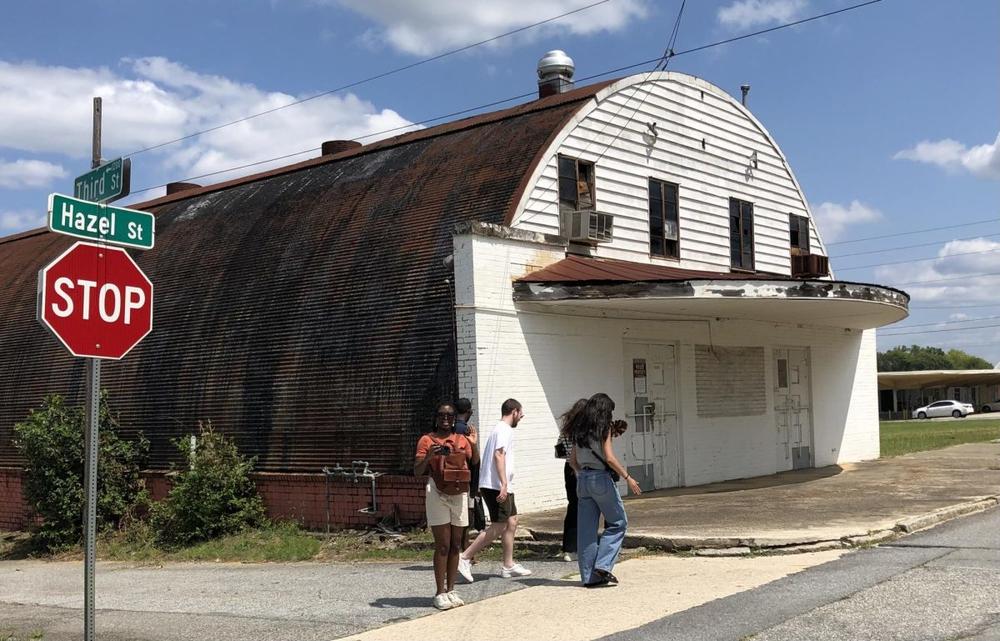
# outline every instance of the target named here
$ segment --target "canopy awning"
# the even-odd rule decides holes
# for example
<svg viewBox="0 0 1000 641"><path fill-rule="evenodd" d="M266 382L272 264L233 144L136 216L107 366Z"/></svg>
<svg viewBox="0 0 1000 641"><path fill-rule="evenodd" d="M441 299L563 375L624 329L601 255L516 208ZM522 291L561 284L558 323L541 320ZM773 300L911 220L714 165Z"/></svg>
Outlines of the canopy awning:
<svg viewBox="0 0 1000 641"><path fill-rule="evenodd" d="M878 383L879 389L927 389L943 387L966 387L970 386L1000 384L1000 370L926 370L924 371L887 372L878 372Z"/></svg>
<svg viewBox="0 0 1000 641"><path fill-rule="evenodd" d="M909 295L899 290L878 285L830 280L804 280L770 274L729 272L723 273L689 270L615 260L570 256L549 266L518 279L514 284L514 301L520 309L580 315L614 316L649 315L675 318L722 318L859 329L882 327L908 317Z"/></svg>

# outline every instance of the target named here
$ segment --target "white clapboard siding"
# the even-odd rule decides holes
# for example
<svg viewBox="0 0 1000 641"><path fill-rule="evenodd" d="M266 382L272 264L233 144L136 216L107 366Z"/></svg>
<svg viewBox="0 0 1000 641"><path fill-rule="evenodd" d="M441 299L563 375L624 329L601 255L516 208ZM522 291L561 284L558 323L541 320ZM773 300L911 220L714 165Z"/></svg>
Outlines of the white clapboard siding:
<svg viewBox="0 0 1000 641"><path fill-rule="evenodd" d="M665 72L628 77L599 92L556 137L535 171L515 214L513 227L553 234L559 234L557 156L563 154L595 163L595 190L597 210L615 215L614 241L598 245L593 255L642 262L661 262L686 268L728 271L730 267L729 248L729 197L754 202L754 242L756 270L790 274L788 215L793 214L810 218L810 246L813 253L826 253L804 196L783 155L761 124L741 105L719 88L687 74ZM650 177L679 185L680 262L649 257L647 185ZM649 145L649 122L656 122L658 137ZM747 171L755 152L757 163L748 179Z"/></svg>

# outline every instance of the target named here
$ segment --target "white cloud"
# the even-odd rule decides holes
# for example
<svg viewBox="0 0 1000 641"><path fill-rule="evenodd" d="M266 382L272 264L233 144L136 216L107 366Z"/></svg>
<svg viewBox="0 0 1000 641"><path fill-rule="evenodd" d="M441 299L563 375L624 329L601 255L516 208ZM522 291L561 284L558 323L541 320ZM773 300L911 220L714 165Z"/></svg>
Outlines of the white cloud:
<svg viewBox="0 0 1000 641"><path fill-rule="evenodd" d="M36 188L46 186L56 179L65 177L68 173L62 166L44 161L19 159L13 162L0 161L0 187L11 189Z"/></svg>
<svg viewBox="0 0 1000 641"><path fill-rule="evenodd" d="M993 143L979 145L969 148L957 141L950 139L935 141L922 141L912 148L897 152L892 158L936 165L950 172L966 171L980 178L996 180L1000 180L1000 132Z"/></svg>
<svg viewBox="0 0 1000 641"><path fill-rule="evenodd" d="M983 276L979 274L1000 274L1000 243L986 238L946 242L940 249L936 260L883 266L874 270L876 281L887 285L900 287L910 294L913 301L953 304L958 308L963 304L996 302L996 292L1000 286L1000 275ZM920 281L931 281L924 284Z"/></svg>
<svg viewBox="0 0 1000 641"><path fill-rule="evenodd" d="M808 0L739 0L721 8L717 12L717 19L724 26L731 29L744 29L792 21L800 17L808 5Z"/></svg>
<svg viewBox="0 0 1000 641"><path fill-rule="evenodd" d="M103 96L103 145L106 157L127 153L290 103L304 97L266 90L219 76L202 74L162 57L123 60L123 73L102 69L47 67L30 63L16 64L0 61L0 103L4 104L4 118L0 120L0 146L27 152L64 154L79 159L89 157L92 95ZM314 148L327 139L349 139L411 123L391 109L381 109L349 93L326 96L157 150L150 161L143 155L138 162L155 162L174 180ZM242 170L243 174L268 168L268 164ZM297 159L274 162L281 166ZM371 141L399 131L366 139Z"/></svg>
<svg viewBox="0 0 1000 641"><path fill-rule="evenodd" d="M415 2L411 0L336 0L341 5L365 16L382 26L367 33L363 39L370 43L386 43L403 52L423 56L435 54L554 17L590 4L595 0L536 0L529 3L522 0L436 0L432 2ZM554 33L586 35L604 31L617 31L632 20L647 15L646 0L616 0L573 14L517 35L521 41L534 41ZM317 0L323 4L334 0Z"/></svg>
<svg viewBox="0 0 1000 641"><path fill-rule="evenodd" d="M22 231L28 229L45 226L47 213L31 210L13 210L11 211L0 211L0 235L6 235Z"/></svg>
<svg viewBox="0 0 1000 641"><path fill-rule="evenodd" d="M838 203L826 202L811 206L814 217L825 242L829 243L841 238L841 234L850 226L881 221L883 217L881 212L854 199L847 207Z"/></svg>

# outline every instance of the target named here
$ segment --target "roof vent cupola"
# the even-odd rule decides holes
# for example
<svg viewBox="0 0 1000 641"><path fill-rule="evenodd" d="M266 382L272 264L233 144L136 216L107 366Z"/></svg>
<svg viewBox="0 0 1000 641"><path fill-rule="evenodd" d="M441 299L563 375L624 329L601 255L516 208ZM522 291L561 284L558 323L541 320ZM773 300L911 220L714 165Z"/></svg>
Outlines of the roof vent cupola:
<svg viewBox="0 0 1000 641"><path fill-rule="evenodd" d="M572 80L575 69L573 60L562 50L553 50L548 52L539 60L537 68L539 93L539 98L543 98L568 91L574 86Z"/></svg>

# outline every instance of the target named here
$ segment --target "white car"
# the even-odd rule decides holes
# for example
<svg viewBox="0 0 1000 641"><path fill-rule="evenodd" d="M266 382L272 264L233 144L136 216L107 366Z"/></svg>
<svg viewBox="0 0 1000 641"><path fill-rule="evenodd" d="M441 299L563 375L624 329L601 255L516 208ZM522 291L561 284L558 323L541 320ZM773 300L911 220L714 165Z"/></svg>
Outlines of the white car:
<svg viewBox="0 0 1000 641"><path fill-rule="evenodd" d="M986 403L982 406L981 411L984 413L988 413L996 411L1000 411L1000 399L999 399L992 402Z"/></svg>
<svg viewBox="0 0 1000 641"><path fill-rule="evenodd" d="M920 419L951 416L955 418L964 417L975 412L974 408L971 404L950 400L942 400L914 410L912 414L913 418Z"/></svg>

